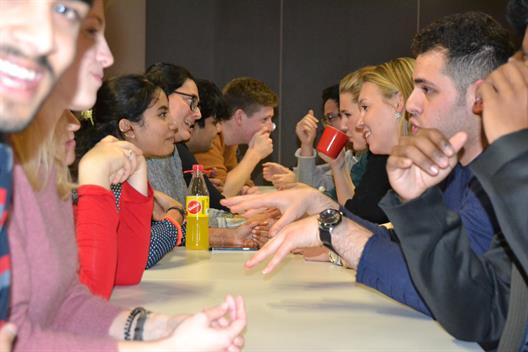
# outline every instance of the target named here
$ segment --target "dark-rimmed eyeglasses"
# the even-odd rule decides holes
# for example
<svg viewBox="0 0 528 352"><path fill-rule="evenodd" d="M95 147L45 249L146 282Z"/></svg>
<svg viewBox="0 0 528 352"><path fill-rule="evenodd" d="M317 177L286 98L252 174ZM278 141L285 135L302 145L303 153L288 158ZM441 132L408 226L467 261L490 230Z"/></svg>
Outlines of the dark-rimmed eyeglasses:
<svg viewBox="0 0 528 352"><path fill-rule="evenodd" d="M336 119L339 118L341 118L341 113L328 113L323 116L323 121L327 122L331 122Z"/></svg>
<svg viewBox="0 0 528 352"><path fill-rule="evenodd" d="M189 106L191 111L194 112L198 109L200 104L198 96L197 96L193 94L189 94L177 91L176 89L174 92L187 98L188 98Z"/></svg>

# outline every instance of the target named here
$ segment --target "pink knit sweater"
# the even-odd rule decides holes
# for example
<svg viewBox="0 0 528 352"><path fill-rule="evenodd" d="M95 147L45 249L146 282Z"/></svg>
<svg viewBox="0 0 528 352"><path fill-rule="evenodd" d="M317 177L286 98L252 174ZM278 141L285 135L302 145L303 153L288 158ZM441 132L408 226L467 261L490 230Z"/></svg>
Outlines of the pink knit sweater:
<svg viewBox="0 0 528 352"><path fill-rule="evenodd" d="M87 288L79 282L77 246L74 229L71 200L60 200L57 193L54 174L50 175L48 184L40 193L34 193L21 167L17 164L14 169L14 204L8 233L12 254L13 281L10 320L18 326L18 336L14 351L117 351L117 342L108 336L109 327L116 316L121 310L105 301L90 294Z"/></svg>

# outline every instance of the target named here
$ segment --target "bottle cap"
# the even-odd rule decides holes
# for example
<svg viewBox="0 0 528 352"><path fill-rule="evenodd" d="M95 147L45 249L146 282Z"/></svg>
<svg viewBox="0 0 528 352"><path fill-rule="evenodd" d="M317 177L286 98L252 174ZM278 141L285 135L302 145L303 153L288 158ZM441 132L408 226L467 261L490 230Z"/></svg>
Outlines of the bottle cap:
<svg viewBox="0 0 528 352"><path fill-rule="evenodd" d="M202 172L202 174L204 170L203 165L197 164L193 164L193 172L198 171Z"/></svg>

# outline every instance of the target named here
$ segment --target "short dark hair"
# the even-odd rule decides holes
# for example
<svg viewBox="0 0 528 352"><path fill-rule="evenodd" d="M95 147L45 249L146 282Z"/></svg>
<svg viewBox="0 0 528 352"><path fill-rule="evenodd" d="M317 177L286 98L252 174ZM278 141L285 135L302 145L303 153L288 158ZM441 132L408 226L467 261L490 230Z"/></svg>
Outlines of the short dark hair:
<svg viewBox="0 0 528 352"><path fill-rule="evenodd" d="M154 84L162 88L167 96L171 95L175 90L179 88L189 79L195 81L194 78L188 70L180 66L168 63L157 63L150 66L145 73L145 77Z"/></svg>
<svg viewBox="0 0 528 352"><path fill-rule="evenodd" d="M259 80L248 77L239 77L241 78L236 78L227 83L223 90L224 97L226 102L229 119L237 109L242 109L248 115L253 115L260 107L276 107L278 103L278 97L266 84Z"/></svg>
<svg viewBox="0 0 528 352"><path fill-rule="evenodd" d="M470 84L485 77L496 68L507 61L514 52L514 48L507 30L490 16L481 12L466 12L447 16L433 22L418 33L414 38L412 44L412 50L416 56L432 50L439 50L445 54L447 61L445 69L447 74L452 78L457 86L459 93L464 94Z"/></svg>
<svg viewBox="0 0 528 352"><path fill-rule="evenodd" d="M196 82L198 88L200 99L200 110L202 117L201 119L197 120L197 123L202 129L205 125L205 120L209 118L213 118L217 121L225 120L229 118L227 111L227 107L222 93L215 83L211 81L203 79L198 79Z"/></svg>
<svg viewBox="0 0 528 352"><path fill-rule="evenodd" d="M509 22L514 28L518 35L523 36L527 26L528 26L528 0L510 0L507 6L506 15Z"/></svg>
<svg viewBox="0 0 528 352"><path fill-rule="evenodd" d="M334 100L338 105L339 103L339 84L335 84L335 85L330 86L323 89L322 94L322 101L323 107L327 100Z"/></svg>

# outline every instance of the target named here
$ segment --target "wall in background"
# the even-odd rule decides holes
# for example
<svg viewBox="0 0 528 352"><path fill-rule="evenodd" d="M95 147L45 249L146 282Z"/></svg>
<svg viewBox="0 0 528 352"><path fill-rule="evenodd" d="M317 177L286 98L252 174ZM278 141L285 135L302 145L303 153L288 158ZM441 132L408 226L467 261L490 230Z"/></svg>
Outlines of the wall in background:
<svg viewBox="0 0 528 352"><path fill-rule="evenodd" d="M467 10L479 10L489 13L505 24L504 11L507 0L372 0L366 1L350 0L115 0L118 11L109 11L109 38L116 57L115 72L126 72L129 66L136 72L141 62L139 58L143 54L144 68L155 62L166 61L187 67L196 77L212 79L221 87L231 79L238 76L252 76L264 81L280 95L280 103L276 119L278 128L273 134L275 149L270 159L291 166L295 164L294 152L297 147L295 124L310 108L321 109L320 95L323 88L337 82L347 73L367 64L380 63L392 58L410 55L410 41L417 29L444 15ZM146 10L144 25L137 16L144 5ZM119 35L114 35L112 25L118 21ZM139 32L143 25L146 31L143 39ZM141 40L146 47L141 52Z"/></svg>
<svg viewBox="0 0 528 352"><path fill-rule="evenodd" d="M115 59L115 64L106 71L106 75L110 76L129 73L144 73L146 53L145 45L146 43L146 0L105 0L105 7L107 23L106 26L106 37Z"/></svg>

